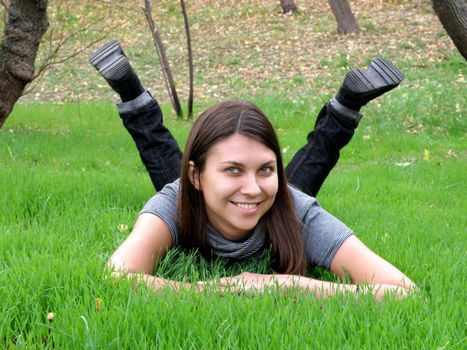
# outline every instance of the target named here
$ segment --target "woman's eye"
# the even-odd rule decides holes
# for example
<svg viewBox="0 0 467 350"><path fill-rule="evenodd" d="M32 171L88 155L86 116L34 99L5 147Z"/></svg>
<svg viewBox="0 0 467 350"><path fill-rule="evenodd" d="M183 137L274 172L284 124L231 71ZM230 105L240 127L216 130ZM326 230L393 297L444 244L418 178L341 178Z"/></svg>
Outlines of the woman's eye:
<svg viewBox="0 0 467 350"><path fill-rule="evenodd" d="M229 167L225 169L225 173L226 172L230 174L235 174L239 173L239 169L236 167Z"/></svg>
<svg viewBox="0 0 467 350"><path fill-rule="evenodd" d="M260 172L264 174L268 174L273 172L273 168L268 166L266 167L262 167L260 170Z"/></svg>

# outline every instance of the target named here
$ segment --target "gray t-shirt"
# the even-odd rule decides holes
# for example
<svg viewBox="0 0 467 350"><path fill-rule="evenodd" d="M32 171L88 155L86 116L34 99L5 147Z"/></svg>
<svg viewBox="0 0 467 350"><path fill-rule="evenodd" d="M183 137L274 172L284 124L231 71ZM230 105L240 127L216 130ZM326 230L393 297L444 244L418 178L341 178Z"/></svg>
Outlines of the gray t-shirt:
<svg viewBox="0 0 467 350"><path fill-rule="evenodd" d="M307 256L312 266L319 266L329 269L334 256L341 245L353 232L346 225L323 209L315 198L303 193L289 185L288 189L293 199L298 219L302 226L301 232L303 237ZM148 201L140 213L150 213L157 216L163 220L171 232L174 246L179 245L179 226L177 208L179 189L179 179L172 183L168 184ZM258 258L265 249L263 233L261 227L256 227L250 237L242 242L231 242L222 237L210 224L208 230L208 240L213 247L213 252L221 256L234 257L239 253L242 258Z"/></svg>

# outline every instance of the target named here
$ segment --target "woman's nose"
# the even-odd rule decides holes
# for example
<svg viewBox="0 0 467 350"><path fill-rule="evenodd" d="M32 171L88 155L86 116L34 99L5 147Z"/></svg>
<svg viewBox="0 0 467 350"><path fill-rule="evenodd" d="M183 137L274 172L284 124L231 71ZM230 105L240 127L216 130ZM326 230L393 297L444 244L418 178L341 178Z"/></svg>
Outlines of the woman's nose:
<svg viewBox="0 0 467 350"><path fill-rule="evenodd" d="M246 174L244 180L242 184L241 193L244 194L252 196L257 195L261 193L261 189L257 181L257 179L256 174Z"/></svg>

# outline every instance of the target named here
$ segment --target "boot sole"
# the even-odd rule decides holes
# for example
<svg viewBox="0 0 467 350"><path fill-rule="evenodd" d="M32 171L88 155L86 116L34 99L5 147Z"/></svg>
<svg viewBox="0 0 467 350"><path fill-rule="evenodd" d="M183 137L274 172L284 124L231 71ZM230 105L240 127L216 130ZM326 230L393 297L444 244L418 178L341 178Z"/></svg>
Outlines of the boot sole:
<svg viewBox="0 0 467 350"><path fill-rule="evenodd" d="M117 40L113 40L106 44L95 51L91 55L89 59L89 63L95 67L101 73L114 63L119 59L121 55L125 56L123 51L120 46L120 42ZM113 60L111 59L106 62L106 58L109 58L114 55L115 57Z"/></svg>
<svg viewBox="0 0 467 350"><path fill-rule="evenodd" d="M351 91L358 93L362 97L382 91L390 90L400 84L400 82L404 79L404 75L390 62L383 58L376 58L370 64L368 70L356 69L349 72L345 79L345 83Z"/></svg>
<svg viewBox="0 0 467 350"><path fill-rule="evenodd" d="M128 60L125 56L121 55L117 57L117 59L112 61L100 70L100 72L106 79L111 80L117 80L123 77L131 68Z"/></svg>

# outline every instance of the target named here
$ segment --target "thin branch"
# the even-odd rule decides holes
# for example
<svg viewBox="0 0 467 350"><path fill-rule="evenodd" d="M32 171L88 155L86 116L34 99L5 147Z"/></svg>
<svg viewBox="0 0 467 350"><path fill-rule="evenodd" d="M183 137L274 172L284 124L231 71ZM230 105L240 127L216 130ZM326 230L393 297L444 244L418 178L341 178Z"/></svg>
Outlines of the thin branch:
<svg viewBox="0 0 467 350"><path fill-rule="evenodd" d="M8 21L10 12L9 5L6 0L1 0L1 5L3 6L4 10L4 23L6 24Z"/></svg>
<svg viewBox="0 0 467 350"><path fill-rule="evenodd" d="M120 24L112 27L102 35L88 43L83 47L74 51L74 52L60 59L57 58L61 49L73 38L92 27L105 20L105 17L102 17L71 33L62 40L54 47L53 44L53 40L52 36L54 32L54 28L51 29L51 34L48 47L48 53L34 75L34 83L29 85L27 89L26 88L22 95L27 95L35 89L43 76L45 71L52 66L62 64L77 56L95 44L105 39L116 29L122 25ZM128 23L127 19L124 23Z"/></svg>
<svg viewBox="0 0 467 350"><path fill-rule="evenodd" d="M160 51L153 34L153 40L156 51L157 54L162 67L162 72L166 89L167 93L168 91L169 98L173 107L175 108L175 104L173 96L171 92L171 91L168 79L167 73L163 66L163 60ZM146 9L142 9L147 19L151 32L152 33L156 30L157 32L157 28L155 28L154 22L151 16L149 19L145 11L148 11L148 9L151 14L152 8L151 4L148 5L146 4L145 3Z"/></svg>
<svg viewBox="0 0 467 350"><path fill-rule="evenodd" d="M188 118L191 119L193 115L193 88L194 90L193 83L194 78L193 67L193 59L191 41L188 18L187 14L184 0L181 0L181 4L182 12L184 19L184 23L186 35L187 43L188 58L189 72L189 87L188 110Z"/></svg>
<svg viewBox="0 0 467 350"><path fill-rule="evenodd" d="M163 73L165 73L170 89L168 90L173 106L178 118L182 118L183 114L178 97L178 96L172 74L163 43L158 30L155 24L154 20L152 16L152 0L145 0L145 7L143 10L146 17L151 30L151 32L153 39L154 45L158 51L158 55L161 61Z"/></svg>
<svg viewBox="0 0 467 350"><path fill-rule="evenodd" d="M9 11L9 6L6 1L7 0L1 0L1 3L4 8L8 13Z"/></svg>

